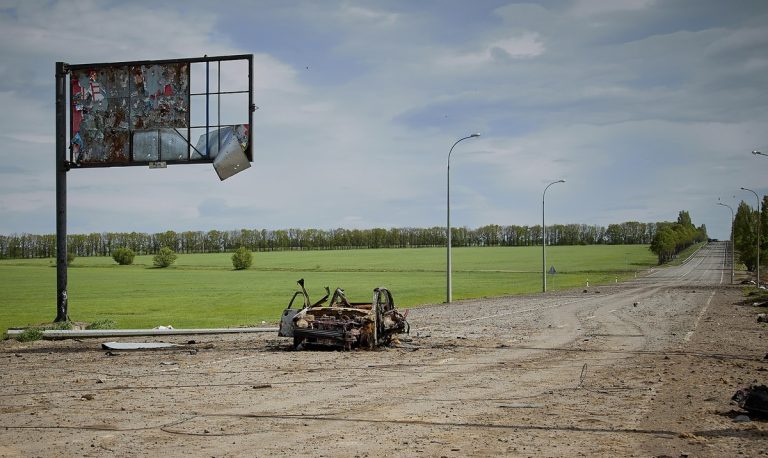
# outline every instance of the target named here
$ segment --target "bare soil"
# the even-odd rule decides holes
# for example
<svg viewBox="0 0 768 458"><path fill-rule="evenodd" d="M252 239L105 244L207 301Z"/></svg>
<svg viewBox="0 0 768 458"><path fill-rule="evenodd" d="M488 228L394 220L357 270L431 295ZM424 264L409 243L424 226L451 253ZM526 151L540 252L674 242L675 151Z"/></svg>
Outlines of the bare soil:
<svg viewBox="0 0 768 458"><path fill-rule="evenodd" d="M374 351L291 350L291 341L272 334L114 339L134 342L169 341L182 347L150 351L105 351L99 339L23 342L8 340L0 344L0 456L455 456L758 456L768 454L768 421L736 419L746 413L729 400L736 390L753 384L768 384L766 324L755 320L761 309L746 301L741 287L728 285L730 270L724 270L724 244L710 244L682 267L657 270L632 282L556 293L477 300L422 307L410 311L411 333L389 347Z"/></svg>

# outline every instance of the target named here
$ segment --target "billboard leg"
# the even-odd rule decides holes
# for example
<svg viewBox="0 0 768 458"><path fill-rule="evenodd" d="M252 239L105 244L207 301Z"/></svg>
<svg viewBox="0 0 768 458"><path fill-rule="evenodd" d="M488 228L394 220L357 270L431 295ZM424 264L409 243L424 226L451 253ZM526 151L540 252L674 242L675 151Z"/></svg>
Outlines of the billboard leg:
<svg viewBox="0 0 768 458"><path fill-rule="evenodd" d="M56 161L56 223L57 263L57 310L55 322L69 322L68 309L67 276L67 227L66 216L67 212L66 199L67 190L66 181L66 174L68 167L66 137L66 108L65 101L66 93L65 89L67 69L67 65L63 62L56 62L56 85L55 89L56 129L56 149L55 153Z"/></svg>

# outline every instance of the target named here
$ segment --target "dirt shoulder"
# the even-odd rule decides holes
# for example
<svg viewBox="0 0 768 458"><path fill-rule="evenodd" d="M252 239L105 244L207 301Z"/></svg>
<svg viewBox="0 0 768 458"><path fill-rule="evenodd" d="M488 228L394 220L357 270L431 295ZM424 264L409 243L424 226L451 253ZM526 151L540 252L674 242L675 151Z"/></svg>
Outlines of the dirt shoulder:
<svg viewBox="0 0 768 458"><path fill-rule="evenodd" d="M753 418L747 422L734 421L736 417L745 413L729 400L738 389L752 385L768 384L768 341L766 324L757 322L757 314L767 310L752 306L751 301L744 301L739 287L718 290L702 316L696 330L688 340L659 353L640 356L637 362L639 367L652 367L656 380L649 379L654 391L654 398L651 408L640 423L640 429L657 430L661 433L642 441L642 450L652 456L758 456L768 454L768 421Z"/></svg>

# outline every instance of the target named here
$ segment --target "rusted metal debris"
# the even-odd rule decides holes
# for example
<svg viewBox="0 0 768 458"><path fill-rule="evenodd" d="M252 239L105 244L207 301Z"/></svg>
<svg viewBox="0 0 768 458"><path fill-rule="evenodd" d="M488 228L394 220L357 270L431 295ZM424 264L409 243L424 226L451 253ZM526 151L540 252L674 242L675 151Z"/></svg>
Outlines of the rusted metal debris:
<svg viewBox="0 0 768 458"><path fill-rule="evenodd" d="M317 302L312 302L304 285L304 279L299 279L300 291L295 292L288 306L283 312L278 335L284 337L293 337L295 349L314 344L340 347L346 350L354 348L372 349L390 343L394 335L409 332L409 325L406 319L407 312L402 313L396 309L391 293L386 288L380 287L373 290L372 302L350 302L341 288L337 288L331 296L329 287L325 287L326 295ZM303 298L303 308L292 308L298 296Z"/></svg>
<svg viewBox="0 0 768 458"><path fill-rule="evenodd" d="M739 390L733 395L732 400L736 402L740 407L748 412L755 417L768 418L768 387L765 385L754 385Z"/></svg>
<svg viewBox="0 0 768 458"><path fill-rule="evenodd" d="M169 348L180 347L180 345L171 343L159 342L107 342L102 344L102 348L109 350L146 350L165 349Z"/></svg>

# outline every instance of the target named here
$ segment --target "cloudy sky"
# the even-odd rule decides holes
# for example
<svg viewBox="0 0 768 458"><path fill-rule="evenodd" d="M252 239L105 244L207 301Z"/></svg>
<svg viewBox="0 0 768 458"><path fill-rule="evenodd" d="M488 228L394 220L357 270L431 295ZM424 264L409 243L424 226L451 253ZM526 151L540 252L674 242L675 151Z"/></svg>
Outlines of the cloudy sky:
<svg viewBox="0 0 768 458"><path fill-rule="evenodd" d="M632 220L646 222L675 219L679 210L689 210L695 224L706 224L712 237L728 238L730 211L714 203L756 202L741 186L768 193L768 158L749 153L768 148L768 1L709 0L395 1L77 1L0 1L0 233L55 233L54 114L54 62L80 63L197 57L205 55L254 54L255 97L253 167L221 183L209 164L170 166L162 171L139 167L75 170L68 173L68 232L196 230L253 228L422 227L445 225L446 160L450 148L457 139L478 131L482 137L461 142L453 152L451 164L452 225L474 227L489 224L540 224L542 190L551 181L567 179L547 191L547 223L609 224Z"/></svg>

